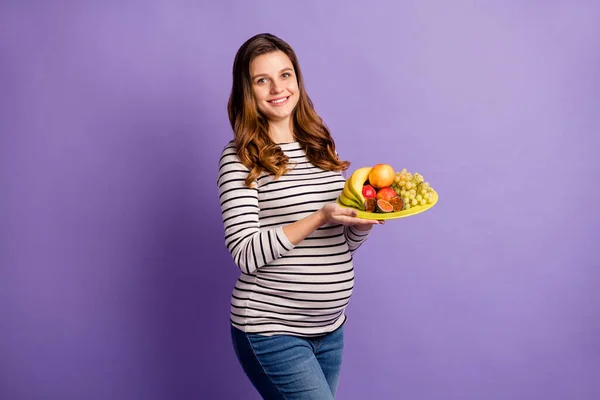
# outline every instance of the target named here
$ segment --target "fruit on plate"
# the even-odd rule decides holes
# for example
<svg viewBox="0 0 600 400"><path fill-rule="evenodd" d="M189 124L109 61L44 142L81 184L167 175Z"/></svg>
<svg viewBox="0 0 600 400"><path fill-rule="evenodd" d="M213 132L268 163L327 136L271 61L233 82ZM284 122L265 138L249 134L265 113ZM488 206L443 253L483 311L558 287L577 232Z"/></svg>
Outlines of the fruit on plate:
<svg viewBox="0 0 600 400"><path fill-rule="evenodd" d="M365 199L369 199L376 198L377 194L377 192L373 186L367 184L363 186L362 193L365 198Z"/></svg>
<svg viewBox="0 0 600 400"><path fill-rule="evenodd" d="M368 177L369 173L371 169L370 167L363 167L355 170L349 179L349 187L361 204L364 204L365 199L362 193L362 189L364 184Z"/></svg>
<svg viewBox="0 0 600 400"><path fill-rule="evenodd" d="M389 200L389 202L393 207L393 212L402 211L403 207L403 201L400 196L396 196Z"/></svg>
<svg viewBox="0 0 600 400"><path fill-rule="evenodd" d="M390 187L385 187L376 192L376 198L378 199L382 199L388 201L393 198L397 197L397 193Z"/></svg>
<svg viewBox="0 0 600 400"><path fill-rule="evenodd" d="M360 210L364 210L364 196L360 195L361 190L357 191L351 188L351 181L349 178L345 183L343 190L339 197L340 201L342 204L359 209Z"/></svg>
<svg viewBox="0 0 600 400"><path fill-rule="evenodd" d="M342 204L346 206L355 208L363 210L363 205L360 204L352 195L348 195L344 189L339 195L339 199Z"/></svg>
<svg viewBox="0 0 600 400"><path fill-rule="evenodd" d="M377 164L371 168L368 174L369 183L375 188L379 189L383 188L388 187L394 182L395 177L395 173L394 168L387 164Z"/></svg>
<svg viewBox="0 0 600 400"><path fill-rule="evenodd" d="M434 192L429 183L425 181L424 177L416 171L414 174L408 172L406 168L400 171L395 173L395 178L394 183L390 186L400 197L404 204L403 209L406 210L412 207L421 206L434 203Z"/></svg>
<svg viewBox="0 0 600 400"><path fill-rule="evenodd" d="M367 180L370 169L370 167L365 167L355 170L353 173L346 181L339 199L342 204L364 211L366 207L365 203L366 199L362 193L364 184Z"/></svg>
<svg viewBox="0 0 600 400"><path fill-rule="evenodd" d="M392 212L394 211L393 206L387 201L382 199L378 199L376 202L376 210L379 212L385 213Z"/></svg>
<svg viewBox="0 0 600 400"><path fill-rule="evenodd" d="M377 200L374 198L370 198L366 200L365 205L365 211L368 212L372 213L375 212L376 208L376 204Z"/></svg>
<svg viewBox="0 0 600 400"><path fill-rule="evenodd" d="M424 206L433 203L435 198L435 192L418 172L412 174L405 168L397 173L389 164L378 164L372 167L365 167L357 169L346 181L338 200L345 206L372 213L379 213L396 212L410 209L412 207Z"/></svg>

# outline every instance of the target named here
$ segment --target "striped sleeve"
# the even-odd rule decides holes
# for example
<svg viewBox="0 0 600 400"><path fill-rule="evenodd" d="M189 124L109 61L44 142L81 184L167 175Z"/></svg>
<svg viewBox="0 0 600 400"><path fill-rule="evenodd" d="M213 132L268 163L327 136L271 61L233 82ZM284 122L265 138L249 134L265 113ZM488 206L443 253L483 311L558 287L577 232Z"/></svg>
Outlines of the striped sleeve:
<svg viewBox="0 0 600 400"><path fill-rule="evenodd" d="M369 229L368 231L362 231L357 229L353 226L344 226L344 236L345 238L351 253L353 254L367 239L373 229Z"/></svg>
<svg viewBox="0 0 600 400"><path fill-rule="evenodd" d="M268 229L260 229L259 219L258 192L256 188L248 188L244 183L249 171L240 161L232 145L228 145L223 151L219 162L218 187L225 237L225 244L232 256L235 263L243 273L250 274L259 268L281 257L295 247L285 235L281 226Z"/></svg>

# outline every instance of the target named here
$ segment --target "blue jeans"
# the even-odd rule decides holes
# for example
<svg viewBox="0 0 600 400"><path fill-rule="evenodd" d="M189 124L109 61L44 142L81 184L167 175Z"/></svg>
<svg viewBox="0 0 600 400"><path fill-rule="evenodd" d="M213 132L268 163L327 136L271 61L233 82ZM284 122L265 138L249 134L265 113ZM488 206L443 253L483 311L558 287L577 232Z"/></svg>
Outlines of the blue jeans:
<svg viewBox="0 0 600 400"><path fill-rule="evenodd" d="M231 325L232 340L236 355L244 371L256 389L264 399L323 400L331 400L335 398L342 359L343 343L343 326L332 332L322 336L306 338L288 335L267 336L258 334L247 334Z"/></svg>

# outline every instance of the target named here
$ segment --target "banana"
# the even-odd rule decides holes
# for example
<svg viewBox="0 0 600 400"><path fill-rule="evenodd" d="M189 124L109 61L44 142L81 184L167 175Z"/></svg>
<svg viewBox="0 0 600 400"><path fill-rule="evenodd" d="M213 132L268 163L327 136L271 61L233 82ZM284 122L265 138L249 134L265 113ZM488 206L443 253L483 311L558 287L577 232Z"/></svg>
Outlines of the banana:
<svg viewBox="0 0 600 400"><path fill-rule="evenodd" d="M371 167L364 167L356 170L346 181L343 189L339 196L340 202L344 205L365 211L365 199L362 194L362 190L364 183L368 178L369 172L371 171Z"/></svg>
<svg viewBox="0 0 600 400"><path fill-rule="evenodd" d="M361 206L361 210L365 210L365 199L362 194L363 184L367 181L370 170L371 172L371 167L363 167L355 170L347 182L350 190L354 197L358 202Z"/></svg>
<svg viewBox="0 0 600 400"><path fill-rule="evenodd" d="M352 190L351 190L349 181L346 181L342 192L346 195L347 198L353 201L358 204L360 204L360 199L356 197L356 196Z"/></svg>
<svg viewBox="0 0 600 400"><path fill-rule="evenodd" d="M344 190L340 194L339 198L341 203L346 206L359 209L362 209L362 207L359 207L359 205L357 201L351 197L348 197L348 196Z"/></svg>

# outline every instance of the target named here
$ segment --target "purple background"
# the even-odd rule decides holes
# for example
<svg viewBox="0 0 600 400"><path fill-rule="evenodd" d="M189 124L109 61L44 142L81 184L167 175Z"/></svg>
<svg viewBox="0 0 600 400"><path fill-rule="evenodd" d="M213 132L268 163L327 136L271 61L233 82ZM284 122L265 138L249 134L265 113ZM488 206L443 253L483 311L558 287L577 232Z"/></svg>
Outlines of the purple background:
<svg viewBox="0 0 600 400"><path fill-rule="evenodd" d="M229 297L238 272L225 248L215 180L218 155L232 135L225 111L234 53L247 37L269 31L288 41L296 49L314 105L331 129L341 155L352 162L351 170L380 162L422 173L440 193L440 202L430 212L378 226L355 258L357 289L349 307L339 399L508 399L600 399L599 184L600 4L590 1L448 1L323 2L221 1L163 1L136 2L1 2L0 21L0 399L259 399L235 359L228 332Z"/></svg>

